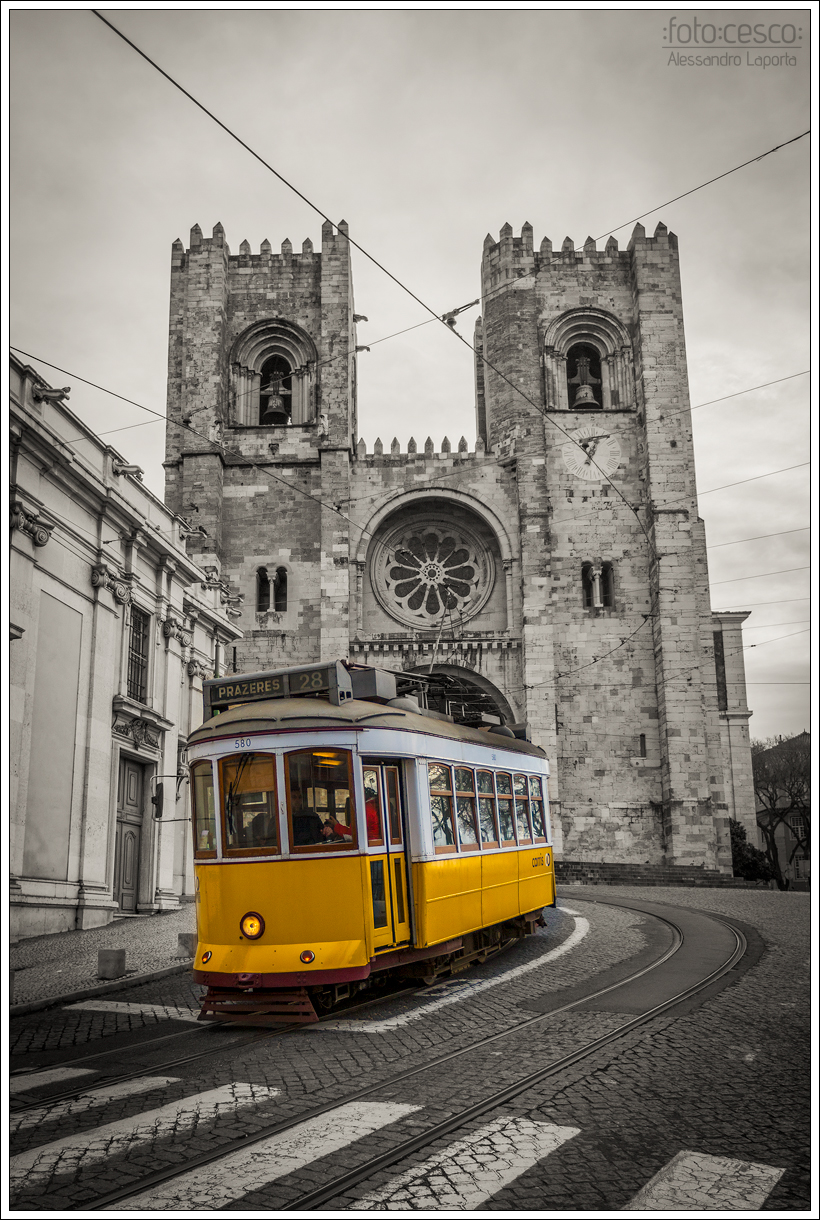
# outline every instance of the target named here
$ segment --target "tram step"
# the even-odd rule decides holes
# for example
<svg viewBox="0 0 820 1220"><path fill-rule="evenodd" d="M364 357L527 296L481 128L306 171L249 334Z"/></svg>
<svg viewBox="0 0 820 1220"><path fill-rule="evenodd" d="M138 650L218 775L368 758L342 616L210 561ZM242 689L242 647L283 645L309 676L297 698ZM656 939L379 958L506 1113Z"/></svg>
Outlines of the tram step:
<svg viewBox="0 0 820 1220"><path fill-rule="evenodd" d="M317 1022L318 1017L308 994L304 988L285 990L252 992L236 989L210 989L201 1001L201 1009L199 1020L232 1021L256 1025L305 1024Z"/></svg>

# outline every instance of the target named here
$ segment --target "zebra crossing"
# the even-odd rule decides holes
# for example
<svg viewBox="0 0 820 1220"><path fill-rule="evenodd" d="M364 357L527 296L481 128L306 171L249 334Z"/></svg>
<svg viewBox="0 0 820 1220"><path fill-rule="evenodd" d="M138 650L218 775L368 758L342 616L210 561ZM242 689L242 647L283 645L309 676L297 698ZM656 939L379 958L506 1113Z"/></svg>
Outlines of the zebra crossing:
<svg viewBox="0 0 820 1220"><path fill-rule="evenodd" d="M352 1147L401 1121L404 1139L426 1127L423 1104L367 1100L341 1104L334 1109L138 1194L110 1210L145 1212L219 1210L269 1186L288 1175L321 1163L325 1157L351 1149L348 1168L365 1160L372 1146ZM352 1210L473 1211L580 1134L582 1129L503 1114L454 1140L349 1204ZM224 1116L277 1100L280 1089L237 1082L174 1100L128 1117L53 1139L10 1158L11 1191L18 1194L93 1165L121 1160L163 1138L205 1127ZM621 1210L759 1210L785 1169L683 1150L658 1172ZM160 1076L103 1084L69 1100L44 1104L11 1117L10 1135L46 1124L53 1126L70 1117L183 1083L176 1077ZM38 1087L35 1074L25 1081L29 1090Z"/></svg>

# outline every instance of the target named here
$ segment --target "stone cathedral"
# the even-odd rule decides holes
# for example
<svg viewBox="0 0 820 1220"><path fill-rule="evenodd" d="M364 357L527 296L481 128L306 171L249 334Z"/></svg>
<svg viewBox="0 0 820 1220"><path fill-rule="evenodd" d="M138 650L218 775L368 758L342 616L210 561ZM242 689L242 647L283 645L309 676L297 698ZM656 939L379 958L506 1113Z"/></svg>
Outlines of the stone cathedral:
<svg viewBox="0 0 820 1220"><path fill-rule="evenodd" d="M443 677L447 698L497 718L542 746L548 755L556 857L560 862L703 868L731 874L729 817L755 829L740 611L713 612L710 604L704 526L698 515L677 242L661 223L650 238L638 224L625 251L611 237L602 251L589 238L580 252L568 238L558 250L545 238L535 250L531 225L485 238L481 268L482 313L475 330L476 444L418 438L367 447L357 434L356 325L347 225L323 225L321 252L307 239L296 253L290 241L252 253L247 240L232 255L220 224L207 239L198 226L172 247L166 499L189 533L188 552L220 583L244 635L220 665L246 672L339 658Z"/></svg>

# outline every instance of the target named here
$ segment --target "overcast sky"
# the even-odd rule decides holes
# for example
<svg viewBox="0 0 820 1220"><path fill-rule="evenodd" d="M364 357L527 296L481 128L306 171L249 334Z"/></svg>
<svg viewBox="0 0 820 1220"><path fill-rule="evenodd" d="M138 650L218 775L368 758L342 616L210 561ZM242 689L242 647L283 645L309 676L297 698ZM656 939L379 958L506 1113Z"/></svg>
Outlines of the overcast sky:
<svg viewBox="0 0 820 1220"><path fill-rule="evenodd" d="M651 234L659 218L679 235L691 396L695 405L784 377L790 380L693 411L701 514L706 522L714 609L752 609L744 634L752 736L788 735L809 727L808 628L809 377L791 377L809 368L809 141L805 138L675 203L658 205L806 131L809 119L809 9L583 10L359 11L245 6L242 12L107 6L105 15L333 219L347 219L351 236L439 313L477 298L483 237L530 221L535 240L616 236L625 247L637 214ZM220 220L233 253L246 237L256 253L262 240L320 243L321 219L87 10L11 5L11 343L146 406L165 411L170 244L198 222L207 236ZM436 322L379 344L359 358L359 429L366 442L434 438L475 438L472 355ZM162 496L163 425L138 410L30 359L53 385L72 384L70 407L145 472L146 484ZM740 64L699 66L670 62L669 13L678 24L748 22L789 41L792 61L764 66L755 59L783 55L784 47L734 49ZM409 296L354 251L355 308L370 320L359 327L359 342L369 344L428 317ZM477 308L460 315L459 331L470 339ZM794 467L714 493L709 489ZM771 533L768 539L720 545Z"/></svg>

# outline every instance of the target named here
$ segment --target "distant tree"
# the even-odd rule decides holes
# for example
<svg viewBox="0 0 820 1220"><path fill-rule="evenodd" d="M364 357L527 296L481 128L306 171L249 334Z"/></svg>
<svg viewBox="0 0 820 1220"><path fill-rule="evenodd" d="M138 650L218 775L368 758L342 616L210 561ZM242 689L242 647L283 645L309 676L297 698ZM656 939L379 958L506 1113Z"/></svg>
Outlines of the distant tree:
<svg viewBox="0 0 820 1220"><path fill-rule="evenodd" d="M806 732L787 740L752 741L752 759L757 821L764 838L766 856L772 869L772 875L779 889L788 889L789 882L783 875L777 841L777 831L782 826L787 826L796 840L786 863L790 864L798 850L803 850L807 859L810 855L810 794L811 788L810 761L810 736Z"/></svg>
<svg viewBox="0 0 820 1220"><path fill-rule="evenodd" d="M730 827L733 869L733 874L748 881L756 881L767 882L773 878L773 871L767 857L766 853L748 843L746 829L739 821L730 818Z"/></svg>

